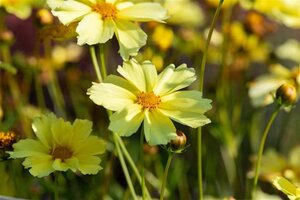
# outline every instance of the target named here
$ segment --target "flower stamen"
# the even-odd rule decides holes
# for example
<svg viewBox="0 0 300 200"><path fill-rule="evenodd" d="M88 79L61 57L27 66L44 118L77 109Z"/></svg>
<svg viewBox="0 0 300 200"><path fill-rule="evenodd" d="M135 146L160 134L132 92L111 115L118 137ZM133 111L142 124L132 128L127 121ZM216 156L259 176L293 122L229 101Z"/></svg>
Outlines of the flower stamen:
<svg viewBox="0 0 300 200"><path fill-rule="evenodd" d="M99 13L101 15L102 19L102 20L111 19L116 19L117 14L118 10L117 10L116 6L112 5L114 4L99 2L101 3L98 3L92 7L92 10L95 12Z"/></svg>
<svg viewBox="0 0 300 200"><path fill-rule="evenodd" d="M145 93L146 92L142 92L138 94L137 99L137 103L143 106L144 109L149 109L151 111L157 109L161 102L161 100L160 96L156 96L153 92Z"/></svg>
<svg viewBox="0 0 300 200"><path fill-rule="evenodd" d="M61 159L63 161L66 159L70 158L72 156L72 152L66 147L61 146L57 147L52 151L52 156L56 159Z"/></svg>

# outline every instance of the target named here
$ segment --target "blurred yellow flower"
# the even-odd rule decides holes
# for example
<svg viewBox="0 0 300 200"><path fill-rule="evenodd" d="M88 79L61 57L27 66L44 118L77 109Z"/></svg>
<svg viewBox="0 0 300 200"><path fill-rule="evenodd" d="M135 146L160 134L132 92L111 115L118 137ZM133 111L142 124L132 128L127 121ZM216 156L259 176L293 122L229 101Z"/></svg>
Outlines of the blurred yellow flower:
<svg viewBox="0 0 300 200"><path fill-rule="evenodd" d="M277 176L281 176L288 179L294 184L297 186L300 186L300 177L298 176L300 172L300 146L298 145L297 145L290 151L288 157L286 157L281 154L280 154L273 149L268 149L264 154L262 158L260 173L260 179L264 180L265 181L272 182Z"/></svg>
<svg viewBox="0 0 300 200"><path fill-rule="evenodd" d="M270 67L270 74L262 75L249 84L250 88L249 89L249 95L251 99L252 104L255 106L264 106L270 104L274 101L275 96L275 92L282 84L286 83L290 83L296 86L297 89L299 89L300 81L300 71L299 67L296 67L290 70L291 69L286 68L279 64L277 64Z"/></svg>
<svg viewBox="0 0 300 200"><path fill-rule="evenodd" d="M44 0L0 0L0 7L4 7L7 12L13 14L22 19L25 19L29 17L31 13L32 7L32 6L41 5L44 3Z"/></svg>
<svg viewBox="0 0 300 200"><path fill-rule="evenodd" d="M224 0L222 6L222 8L226 8L225 9L229 7L233 6L239 1L237 0ZM217 7L220 1L221 0L207 0L208 3L216 7Z"/></svg>
<svg viewBox="0 0 300 200"><path fill-rule="evenodd" d="M200 26L204 24L205 20L204 14L202 9L201 8L198 3L190 0L161 0L163 3L164 8L166 8L170 16L167 20L167 23L174 24L182 26Z"/></svg>
<svg viewBox="0 0 300 200"><path fill-rule="evenodd" d="M100 164L101 160L97 155L104 153L106 145L104 141L95 136L91 136L90 134L92 130L92 123L87 120L82 120L76 119L73 124L65 121L61 118L57 118L54 114L48 114L34 120L32 127L38 139L37 140L31 139L23 139L13 145L14 151L8 152L11 158L25 158L23 164L26 168L30 168L29 171L33 176L42 177L46 176L55 171L66 171L69 169L74 172L78 171L84 174L96 174L101 169Z"/></svg>
<svg viewBox="0 0 300 200"><path fill-rule="evenodd" d="M152 35L152 39L155 44L163 51L165 51L170 48L170 47L172 44L174 38L174 34L172 30L173 29L168 28L163 25L158 25L160 26L156 26Z"/></svg>
<svg viewBox="0 0 300 200"><path fill-rule="evenodd" d="M300 26L300 1L298 0L272 0L272 2L271 2L264 0L255 0L250 8L254 9L253 8L261 12L262 12L278 21L289 27L295 28L299 28Z"/></svg>
<svg viewBox="0 0 300 200"><path fill-rule="evenodd" d="M133 59L123 63L123 67L119 66L117 70L124 78L113 75L108 76L104 83L94 83L87 93L95 104L104 106L105 108L116 112L110 117L110 121L109 129L121 136L129 136L136 132L142 122L146 141L151 145L167 144L171 140L177 137L176 129L171 119L182 124L195 128L210 123L210 120L203 114L211 108L211 100L202 98L202 93L198 91L177 91L183 88L187 87L196 80L195 70L192 68L188 68L184 63L177 68L172 64L167 67L158 75L155 67L150 61L146 61L141 64Z"/></svg>
<svg viewBox="0 0 300 200"><path fill-rule="evenodd" d="M161 22L167 18L167 12L159 3L149 3L149 2L133 4L132 2L123 2L120 0L79 1L75 0L59 1L49 0L48 3L52 9L52 13L59 18L59 19L65 26L73 22L78 22L78 25L76 29L78 36L78 44L81 45L85 44L92 45L100 43L104 43L111 39L115 33L118 40L120 49L119 52L123 59L127 60L131 56L135 56L140 48L146 44L147 35L142 30L134 21L140 22L153 21Z"/></svg>

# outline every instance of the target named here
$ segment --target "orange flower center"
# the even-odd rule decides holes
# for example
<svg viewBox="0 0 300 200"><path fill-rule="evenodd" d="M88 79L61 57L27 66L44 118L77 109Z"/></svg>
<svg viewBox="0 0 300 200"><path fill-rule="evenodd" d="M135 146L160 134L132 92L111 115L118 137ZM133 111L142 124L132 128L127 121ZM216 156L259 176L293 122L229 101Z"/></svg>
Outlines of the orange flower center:
<svg viewBox="0 0 300 200"><path fill-rule="evenodd" d="M96 4L92 7L92 9L93 11L99 13L102 17L103 20L108 19L116 19L117 13L118 11L115 5L108 3L100 2Z"/></svg>
<svg viewBox="0 0 300 200"><path fill-rule="evenodd" d="M72 152L66 147L60 146L56 148L55 148L53 152L52 151L52 156L56 159L61 159L62 161L71 157L72 156Z"/></svg>
<svg viewBox="0 0 300 200"><path fill-rule="evenodd" d="M153 92L145 93L146 92L142 92L138 94L137 99L137 103L143 106L144 109L149 109L151 111L155 109L157 109L161 102L161 100L160 96L156 96Z"/></svg>
<svg viewBox="0 0 300 200"><path fill-rule="evenodd" d="M13 145L12 144L16 142L16 134L14 132L10 131L6 132L0 132L0 148L9 148Z"/></svg>

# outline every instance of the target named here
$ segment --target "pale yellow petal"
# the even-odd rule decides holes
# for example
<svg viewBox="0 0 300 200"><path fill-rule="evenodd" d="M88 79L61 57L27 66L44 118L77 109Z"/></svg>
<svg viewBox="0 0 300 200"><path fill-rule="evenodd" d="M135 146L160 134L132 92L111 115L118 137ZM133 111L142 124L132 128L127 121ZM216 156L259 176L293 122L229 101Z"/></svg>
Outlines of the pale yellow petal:
<svg viewBox="0 0 300 200"><path fill-rule="evenodd" d="M121 87L108 83L93 83L92 87L88 89L88 90L87 94L91 97L89 97L95 104L103 106L107 109L115 111L122 109L127 106L131 104L133 104L136 99L135 95L129 91Z"/></svg>
<svg viewBox="0 0 300 200"><path fill-rule="evenodd" d="M109 130L113 131L121 136L129 136L136 132L142 122L144 117L144 113L142 111L142 106L141 106L137 104L132 104L123 109L122 110L115 113L110 117L110 121Z"/></svg>
<svg viewBox="0 0 300 200"><path fill-rule="evenodd" d="M147 92L151 92L156 84L157 82L157 71L155 66L149 61L144 61L141 66L144 72L145 79L146 85L146 90Z"/></svg>
<svg viewBox="0 0 300 200"><path fill-rule="evenodd" d="M61 159L55 159L52 164L53 169L54 169L58 171L66 171L70 168L69 167L64 161L63 163Z"/></svg>
<svg viewBox="0 0 300 200"><path fill-rule="evenodd" d="M210 120L203 114L207 111L211 109L211 100L207 99L203 99L201 92L195 91L178 91L162 97L162 102L160 106L159 105L159 110L164 114L174 120L182 124L195 128L202 126L210 122Z"/></svg>
<svg viewBox="0 0 300 200"><path fill-rule="evenodd" d="M96 136L90 136L85 140L75 149L74 154L77 158L78 155L84 155L89 156L102 154L104 153L106 149L106 145L105 141L101 139Z"/></svg>
<svg viewBox="0 0 300 200"><path fill-rule="evenodd" d="M128 61L123 62L123 67L119 66L117 70L118 72L132 84L141 91L146 91L146 84L145 75L143 70L140 64L134 59L131 59Z"/></svg>
<svg viewBox="0 0 300 200"><path fill-rule="evenodd" d="M187 68L186 64L179 65L176 69L173 64L171 64L159 74L157 84L154 89L154 93L158 94L161 96L168 94L175 91L179 90L188 86L196 80L195 70L192 68Z"/></svg>
<svg viewBox="0 0 300 200"><path fill-rule="evenodd" d="M89 136L92 131L92 122L88 120L76 119L72 125L72 136L70 136L70 141L74 142L79 141L81 141L85 139Z"/></svg>
<svg viewBox="0 0 300 200"><path fill-rule="evenodd" d="M66 146L68 143L69 145L70 136L72 136L72 127L70 122L66 121L65 122L62 118L58 118L60 119L56 121L52 124L51 129L53 135L53 139L54 139L56 145L61 146Z"/></svg>
<svg viewBox="0 0 300 200"><path fill-rule="evenodd" d="M87 15L83 17L83 18L79 23L76 29L76 31L78 34L77 38L78 38L77 44L81 45L85 44L92 45L100 43L104 43L106 42L113 37L114 31L115 28L113 23L112 20L107 20L103 21L98 13L94 12L92 12Z"/></svg>
<svg viewBox="0 0 300 200"><path fill-rule="evenodd" d="M109 77L108 75L104 81L106 83L110 83L123 88L133 93L134 94L138 94L139 92L138 88L136 87L131 83L127 80L119 76L111 75L109 75Z"/></svg>
<svg viewBox="0 0 300 200"><path fill-rule="evenodd" d="M68 169L72 170L74 173L78 170L79 165L79 161L77 157L74 156L70 158L65 160L64 162L65 162L68 167Z"/></svg>
<svg viewBox="0 0 300 200"><path fill-rule="evenodd" d="M81 173L85 175L88 174L95 174L99 172L102 168L100 165L101 159L99 157L95 156L80 156L79 158L78 156L79 162L79 166L78 168Z"/></svg>
<svg viewBox="0 0 300 200"><path fill-rule="evenodd" d="M52 161L52 156L48 155L43 155L41 156L35 156L26 158L22 164L23 164L25 168L30 168L29 171L33 176L42 177L47 176L54 171L55 171L53 167L52 168L53 159Z"/></svg>
<svg viewBox="0 0 300 200"><path fill-rule="evenodd" d="M35 133L35 134L37 137L42 143L44 145L49 148L53 145L53 137L51 131L51 124L55 121L57 120L56 116L52 113L49 114L35 119L32 124L32 128Z"/></svg>
<svg viewBox="0 0 300 200"><path fill-rule="evenodd" d="M281 191L287 195L290 195L295 197L296 200L297 194L297 188L291 183L286 179L282 177L280 177L278 176L273 182L273 184L277 189Z"/></svg>
<svg viewBox="0 0 300 200"><path fill-rule="evenodd" d="M118 10L120 10L133 6L131 5L135 5L131 2L125 1L127 2L120 2L115 5Z"/></svg>
<svg viewBox="0 0 300 200"><path fill-rule="evenodd" d="M11 158L23 158L29 156L38 156L47 155L50 149L45 146L40 142L32 139L23 139L14 144L13 145L14 151L12 152L7 152L9 153Z"/></svg>
<svg viewBox="0 0 300 200"><path fill-rule="evenodd" d="M167 11L158 3L144 2L146 3L138 3L128 7L121 9L118 13L118 18L124 19L132 21L139 21L143 22L150 21L157 21L161 22L166 19L167 19Z"/></svg>
<svg viewBox="0 0 300 200"><path fill-rule="evenodd" d="M119 52L124 60L128 60L130 56L136 56L140 48L146 44L147 36L145 32L143 32L141 28L137 25L131 22L123 20L119 20L115 22L116 30L116 35L119 42L119 48L120 46Z"/></svg>
<svg viewBox="0 0 300 200"><path fill-rule="evenodd" d="M83 18L82 17L91 12L91 8L83 3L82 3L78 1L69 0L62 2L59 6L52 11L52 13L53 15L58 17L61 22L65 25L67 25L71 23L72 22L78 21Z"/></svg>
<svg viewBox="0 0 300 200"><path fill-rule="evenodd" d="M171 120L166 116L161 113L162 112L156 111L150 112L146 111L145 113L144 126L144 132L146 140L150 145L162 145L166 144L176 137L177 136L175 127Z"/></svg>

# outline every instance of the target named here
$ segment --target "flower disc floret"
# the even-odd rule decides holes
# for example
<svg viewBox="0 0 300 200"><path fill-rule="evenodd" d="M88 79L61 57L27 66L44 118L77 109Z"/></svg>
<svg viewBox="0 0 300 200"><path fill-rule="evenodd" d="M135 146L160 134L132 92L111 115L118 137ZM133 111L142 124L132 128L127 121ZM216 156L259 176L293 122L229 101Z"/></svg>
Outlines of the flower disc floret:
<svg viewBox="0 0 300 200"><path fill-rule="evenodd" d="M185 125L195 128L209 123L211 121L203 114L211 108L211 100L202 98L201 92L197 91L182 91L180 90L187 87L196 80L195 72L193 68L188 68L184 63L176 68L173 64L168 66L158 75L155 67L150 61L146 61L140 64L136 60L132 59L123 63L123 67L119 66L117 70L123 77L111 75L106 78L103 83L93 83L92 87L88 89L87 93L93 102L115 112L110 118L110 122L109 129L121 136L129 136L136 132L142 123L146 141L151 145L166 144L177 137L176 130L172 120Z"/></svg>
<svg viewBox="0 0 300 200"><path fill-rule="evenodd" d="M102 20L111 19L116 19L118 11L115 5L108 3L100 2L92 6L92 11L96 12L100 14L102 18Z"/></svg>
<svg viewBox="0 0 300 200"><path fill-rule="evenodd" d="M147 93L143 92L142 92L137 95L137 104L138 104L142 105L144 109L149 109L149 111L152 111L158 108L161 102L161 100L159 96L157 96L152 92Z"/></svg>
<svg viewBox="0 0 300 200"><path fill-rule="evenodd" d="M67 159L72 157L72 153L73 154L71 150L70 151L67 147L61 146L59 146L55 148L51 153L51 156L52 154L54 160L57 159L61 159L63 161Z"/></svg>

